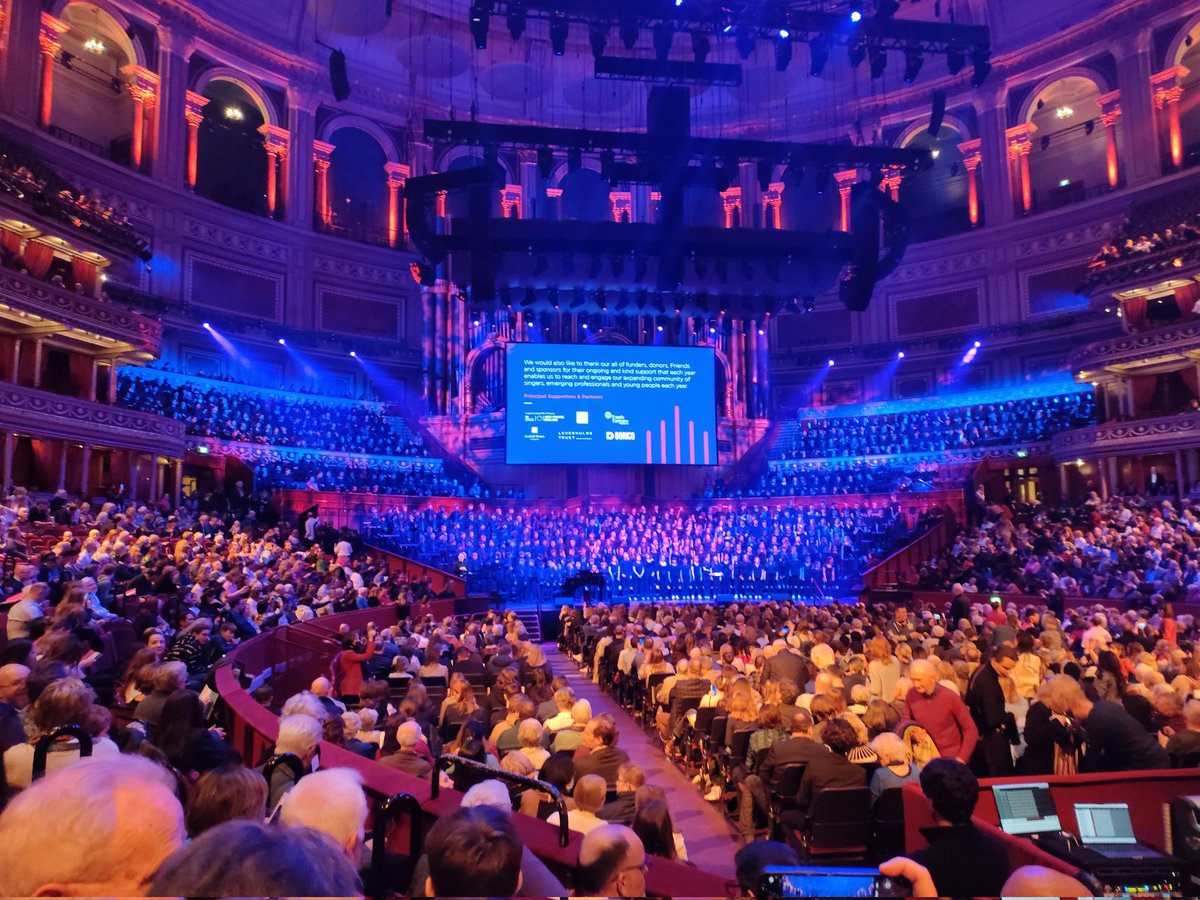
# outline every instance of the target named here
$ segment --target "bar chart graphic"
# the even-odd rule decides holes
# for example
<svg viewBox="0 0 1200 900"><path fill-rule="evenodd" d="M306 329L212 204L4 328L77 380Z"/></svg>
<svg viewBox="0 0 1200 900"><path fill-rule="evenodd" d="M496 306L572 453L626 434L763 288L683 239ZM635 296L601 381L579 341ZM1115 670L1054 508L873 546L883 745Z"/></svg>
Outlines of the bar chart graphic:
<svg viewBox="0 0 1200 900"><path fill-rule="evenodd" d="M646 443L646 464L668 464L711 465L710 445L710 434L708 430L702 430L700 434L700 460L697 459L696 434L696 423L692 420L687 420L687 460L683 458L681 419L680 407L677 405L673 407L673 422L666 419L660 420L658 438L659 452L657 461L655 457L655 444L653 431L648 429L645 433ZM673 447L673 457L669 456L669 451Z"/></svg>

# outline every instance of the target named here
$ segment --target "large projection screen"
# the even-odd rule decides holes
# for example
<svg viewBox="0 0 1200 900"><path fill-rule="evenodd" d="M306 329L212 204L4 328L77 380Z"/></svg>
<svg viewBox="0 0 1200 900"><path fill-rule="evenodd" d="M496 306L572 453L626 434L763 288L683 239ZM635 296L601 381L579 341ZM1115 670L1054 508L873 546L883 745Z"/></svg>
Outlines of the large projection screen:
<svg viewBox="0 0 1200 900"><path fill-rule="evenodd" d="M609 464L716 465L715 352L710 348L653 347L523 343L508 344L506 363L507 379L506 458L509 464Z"/></svg>

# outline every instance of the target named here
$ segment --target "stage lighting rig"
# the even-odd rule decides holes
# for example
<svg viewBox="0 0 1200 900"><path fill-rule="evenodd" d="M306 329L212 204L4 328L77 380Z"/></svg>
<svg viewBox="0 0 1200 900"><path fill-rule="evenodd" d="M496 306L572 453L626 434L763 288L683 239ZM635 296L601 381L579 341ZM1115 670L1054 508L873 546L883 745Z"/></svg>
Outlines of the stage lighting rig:
<svg viewBox="0 0 1200 900"><path fill-rule="evenodd" d="M791 61L793 53L792 42L786 31L781 31L780 35L776 37L774 44L775 67L777 71L782 72L787 69Z"/></svg>
<svg viewBox="0 0 1200 900"><path fill-rule="evenodd" d="M565 53L565 47L569 32L569 21L565 14L559 13L551 16L549 26L549 34L553 55L562 57Z"/></svg>
<svg viewBox="0 0 1200 900"><path fill-rule="evenodd" d="M601 24L593 24L589 26L589 41L593 57L598 59L603 56L607 45L608 33L608 27Z"/></svg>
<svg viewBox="0 0 1200 900"><path fill-rule="evenodd" d="M828 62L830 53L828 41L823 37L819 37L812 40L809 45L810 55L810 68L809 73L811 77L820 77L823 71Z"/></svg>
<svg viewBox="0 0 1200 900"><path fill-rule="evenodd" d="M490 14L486 7L477 3L470 8L469 15L469 25L476 49L486 49L490 22Z"/></svg>
<svg viewBox="0 0 1200 900"><path fill-rule="evenodd" d="M625 19L620 22L618 28L618 33L622 44L626 50L632 51L636 45L639 37L640 31L637 21Z"/></svg>
<svg viewBox="0 0 1200 900"><path fill-rule="evenodd" d="M911 47L905 50L905 68L903 78L906 83L911 84L915 82L924 64L924 58L919 49L915 47Z"/></svg>

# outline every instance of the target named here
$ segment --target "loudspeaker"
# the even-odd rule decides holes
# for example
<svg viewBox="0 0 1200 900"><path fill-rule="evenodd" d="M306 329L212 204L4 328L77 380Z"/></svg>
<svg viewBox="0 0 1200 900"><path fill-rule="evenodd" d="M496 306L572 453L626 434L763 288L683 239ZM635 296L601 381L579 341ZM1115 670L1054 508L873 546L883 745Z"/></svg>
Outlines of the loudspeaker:
<svg viewBox="0 0 1200 900"><path fill-rule="evenodd" d="M933 137L937 137L942 125L945 113L946 99L946 94L944 90L938 90L934 92L932 99L932 107L930 124L927 133Z"/></svg>
<svg viewBox="0 0 1200 900"><path fill-rule="evenodd" d="M647 105L647 132L651 137L660 136L670 141L668 146L677 145L683 136L690 134L690 94L687 88L656 86L650 90Z"/></svg>
<svg viewBox="0 0 1200 900"><path fill-rule="evenodd" d="M329 63L331 87L336 100L343 101L349 97L351 90L347 75L345 54L340 50L333 50L330 55Z"/></svg>

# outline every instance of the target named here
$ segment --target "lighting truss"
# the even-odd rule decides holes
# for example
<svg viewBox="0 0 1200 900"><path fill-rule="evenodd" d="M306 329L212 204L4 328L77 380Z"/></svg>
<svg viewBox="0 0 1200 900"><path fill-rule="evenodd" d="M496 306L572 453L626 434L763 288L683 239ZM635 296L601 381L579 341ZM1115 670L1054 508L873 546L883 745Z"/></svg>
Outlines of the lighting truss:
<svg viewBox="0 0 1200 900"><path fill-rule="evenodd" d="M990 36L988 27L895 18L878 14L880 4L849 3L844 0L682 0L610 0L600 5L593 0L491 0L490 5L499 15L517 11L530 18L621 28L632 35L634 27L651 35L656 25L668 26L677 31L769 41L785 29L793 41L810 43L815 40L841 44L862 42L872 49L906 51L960 58L965 54L990 54ZM865 13L857 23L850 19L851 9L862 7Z"/></svg>

